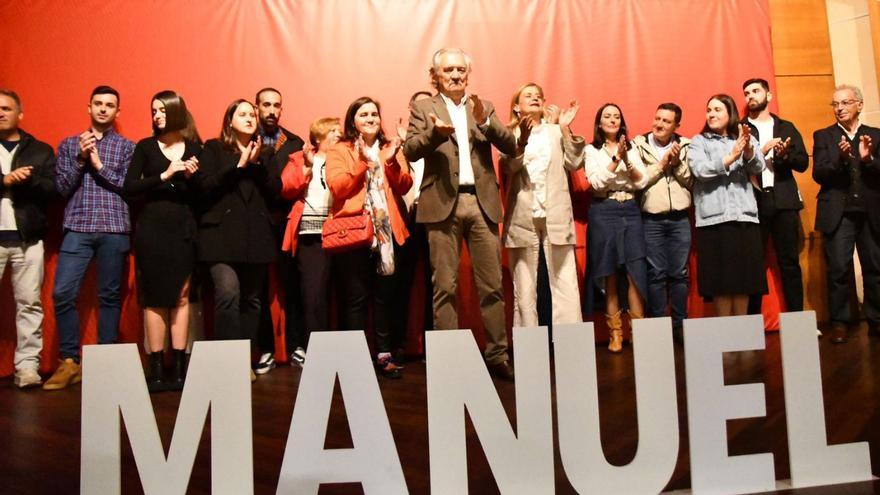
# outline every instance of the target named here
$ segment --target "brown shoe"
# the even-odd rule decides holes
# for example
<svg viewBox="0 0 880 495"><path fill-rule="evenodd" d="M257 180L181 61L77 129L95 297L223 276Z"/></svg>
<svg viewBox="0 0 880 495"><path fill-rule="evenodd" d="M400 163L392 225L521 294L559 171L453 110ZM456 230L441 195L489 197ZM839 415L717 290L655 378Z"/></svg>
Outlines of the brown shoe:
<svg viewBox="0 0 880 495"><path fill-rule="evenodd" d="M623 341L623 336L621 312L619 311L613 314L606 314L606 320L609 330L609 341L608 348L611 353L618 353L622 351Z"/></svg>
<svg viewBox="0 0 880 495"><path fill-rule="evenodd" d="M82 378L81 369L81 365L77 363L71 358L67 358L60 361L60 364L52 376L47 380L43 386L43 390L60 390L65 388L69 385L75 384L81 382Z"/></svg>
<svg viewBox="0 0 880 495"><path fill-rule="evenodd" d="M511 382L514 381L514 370L511 364L507 361L502 361L502 362L494 364L489 365L489 371L491 375L502 380Z"/></svg>
<svg viewBox="0 0 880 495"><path fill-rule="evenodd" d="M833 323L831 330L831 339L832 343L838 344L842 344L847 342L847 325L839 323Z"/></svg>

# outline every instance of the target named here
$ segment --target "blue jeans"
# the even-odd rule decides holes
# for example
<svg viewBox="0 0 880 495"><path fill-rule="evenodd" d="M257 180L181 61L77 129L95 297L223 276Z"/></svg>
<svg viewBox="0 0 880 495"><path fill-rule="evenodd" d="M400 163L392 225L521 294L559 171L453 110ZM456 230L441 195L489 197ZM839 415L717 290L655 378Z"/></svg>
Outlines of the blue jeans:
<svg viewBox="0 0 880 495"><path fill-rule="evenodd" d="M80 339L79 316L77 309L77 299L82 281L92 258L96 258L99 306L98 327L98 344L115 343L117 340L121 305L120 290L123 267L130 247L129 234L97 233L83 233L67 231L64 236L57 262L53 292L53 301L59 336L61 359L70 358L78 359L80 352Z"/></svg>
<svg viewBox="0 0 880 495"><path fill-rule="evenodd" d="M646 239L646 250L648 265L647 317L660 317L666 315L667 305L671 306L671 312L673 327L680 327L687 316L687 303L689 282L688 273L688 257L691 246L691 229L687 212L676 212L667 214L647 214L643 216L643 221Z"/></svg>

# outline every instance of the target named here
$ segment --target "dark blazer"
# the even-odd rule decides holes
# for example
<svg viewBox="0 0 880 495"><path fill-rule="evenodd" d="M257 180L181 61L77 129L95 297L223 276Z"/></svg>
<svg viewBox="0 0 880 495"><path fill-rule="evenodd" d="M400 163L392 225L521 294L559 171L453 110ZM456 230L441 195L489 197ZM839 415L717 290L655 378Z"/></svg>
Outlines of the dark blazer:
<svg viewBox="0 0 880 495"><path fill-rule="evenodd" d="M3 183L4 175L0 171L0 195L10 190L14 211L16 224L20 235L24 242L34 242L44 238L48 230L47 215L47 203L56 193L55 185L56 159L53 148L49 145L36 139L31 135L19 129L21 138L12 159L11 170L28 166L33 166L32 174L27 181L7 188Z"/></svg>
<svg viewBox="0 0 880 495"><path fill-rule="evenodd" d="M843 216L850 179L848 167L855 166L861 167L861 176L864 200L868 219L875 231L880 231L880 148L880 129L862 124L857 132L855 146L862 135L869 134L873 143L873 161L861 163L856 149L854 158L843 156L840 152L838 144L846 134L836 123L826 128L814 132L813 167L812 177L821 186L817 198L817 211L815 229L829 235L836 230Z"/></svg>
<svg viewBox="0 0 880 495"><path fill-rule="evenodd" d="M436 132L429 115L432 113L445 122L452 124L445 102L439 94L431 98L415 102L411 111L406 141L403 148L406 159L410 162L424 158L424 174L420 187L419 204L416 221L420 223L434 223L449 218L457 199L459 184L459 148L455 133L447 138ZM494 168L491 151L492 144L506 155L512 156L516 155L516 137L499 120L491 103L482 99L489 119L488 127L478 126L472 119L472 101L467 103L468 111L467 116L469 135L470 153L478 201L483 212L491 221L497 224L502 220L498 177Z"/></svg>
<svg viewBox="0 0 880 495"><path fill-rule="evenodd" d="M284 136L284 142L276 149L269 148L270 157L269 164L269 171L280 178L282 172L287 165L291 154L302 150L305 142L295 134L282 127L281 131ZM285 200L279 196L272 198L268 206L273 215L274 221L280 221L284 219L291 208L292 202Z"/></svg>
<svg viewBox="0 0 880 495"><path fill-rule="evenodd" d="M200 261L215 262L267 263L275 260L277 251L272 222L266 203L280 193L280 179L267 166L271 152L264 149L259 162L240 169L236 167L241 154L227 151L219 140L213 139L206 142L199 159L200 169L196 175L200 196L200 213L198 235L198 257Z"/></svg>
<svg viewBox="0 0 880 495"><path fill-rule="evenodd" d="M793 176L793 171L804 173L808 168L809 160L801 134L791 122L781 119L776 114L771 114L774 122L774 138L779 138L783 141L790 138L790 148L783 159L773 159L774 176L773 195L777 209L790 209L799 210L803 208L803 203L799 193L797 184ZM746 119L744 121L751 127L753 135L758 136L758 128Z"/></svg>

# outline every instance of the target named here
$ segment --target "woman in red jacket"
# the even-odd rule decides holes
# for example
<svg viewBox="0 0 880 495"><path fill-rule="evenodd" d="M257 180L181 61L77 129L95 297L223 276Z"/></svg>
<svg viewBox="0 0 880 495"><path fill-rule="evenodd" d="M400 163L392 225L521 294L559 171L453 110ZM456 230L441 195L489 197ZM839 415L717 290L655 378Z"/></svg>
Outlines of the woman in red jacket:
<svg viewBox="0 0 880 495"><path fill-rule="evenodd" d="M341 135L341 125L338 118L321 118L312 123L309 130L309 142L301 152L293 153L281 175L283 198L294 202L289 214L281 249L296 259L300 283L305 328L292 338L294 349L291 358L300 365L304 364L309 335L312 330L328 330L328 292L331 269L331 258L322 247L322 228L332 204L332 197L326 183L326 154L328 149L338 142Z"/></svg>
<svg viewBox="0 0 880 495"><path fill-rule="evenodd" d="M400 137L388 139L381 128L380 103L368 97L360 97L349 106L345 116L342 140L327 151L326 168L327 183L333 197L331 212L333 218L367 214L373 226L373 236L369 246L335 254L333 262L339 275L337 285L341 290L341 306L340 325L342 329L359 330L365 329L370 294L374 297L373 319L376 336L377 366L384 377L400 378L400 370L391 357L391 305L406 304L406 301L391 301L394 292L395 248L404 244L408 234L400 207L401 197L411 188L413 183L408 164L403 156Z"/></svg>

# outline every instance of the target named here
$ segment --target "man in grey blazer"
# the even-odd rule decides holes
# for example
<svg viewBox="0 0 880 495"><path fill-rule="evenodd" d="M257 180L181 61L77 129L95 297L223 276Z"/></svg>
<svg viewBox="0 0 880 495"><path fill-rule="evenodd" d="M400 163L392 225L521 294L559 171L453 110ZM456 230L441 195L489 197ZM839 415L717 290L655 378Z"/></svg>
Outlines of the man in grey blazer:
<svg viewBox="0 0 880 495"><path fill-rule="evenodd" d="M425 225L428 236L434 288L434 320L436 329L458 329L457 294L461 242L463 238L467 241L487 339L484 357L493 375L506 380L513 380L513 370L508 361L498 225L502 218L498 181L492 161L491 146L495 146L503 153L514 156L521 154L515 136L500 122L490 103L466 92L471 66L471 59L462 49L444 48L434 54L430 71L433 83L439 94L431 98L415 102L412 106L404 152L408 161L424 159L424 176L420 187L419 204L416 221Z"/></svg>

